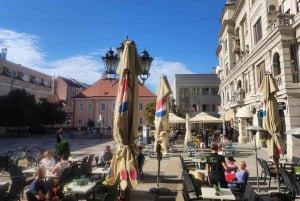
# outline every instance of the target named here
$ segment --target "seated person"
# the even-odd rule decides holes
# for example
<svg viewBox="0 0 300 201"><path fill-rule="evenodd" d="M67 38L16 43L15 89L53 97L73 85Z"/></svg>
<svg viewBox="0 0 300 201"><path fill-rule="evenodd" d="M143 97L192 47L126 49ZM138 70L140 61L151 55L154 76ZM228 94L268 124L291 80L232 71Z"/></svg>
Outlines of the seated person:
<svg viewBox="0 0 300 201"><path fill-rule="evenodd" d="M113 154L111 150L109 145L106 145L104 151L99 155L98 160L98 165L102 165L102 166L106 164L110 164L111 161L113 157Z"/></svg>
<svg viewBox="0 0 300 201"><path fill-rule="evenodd" d="M35 177L32 183L30 184L29 189L27 193L27 196L31 196L32 198L32 200L46 200L46 198L48 190L47 186L45 182L46 170L44 167L39 167L41 168L38 168L35 174Z"/></svg>
<svg viewBox="0 0 300 201"><path fill-rule="evenodd" d="M62 155L64 156L61 156L60 161L61 162L59 162L51 169L50 173L52 173L54 175L60 177L64 170L65 169L67 168L70 167L71 164L67 161L68 157L66 155Z"/></svg>
<svg viewBox="0 0 300 201"><path fill-rule="evenodd" d="M234 188L239 187L240 184L245 184L247 181L249 173L248 172L246 169L246 163L243 159L241 162L240 160L239 167L238 171L235 174L235 180L232 181L228 183L228 187L230 188Z"/></svg>
<svg viewBox="0 0 300 201"><path fill-rule="evenodd" d="M56 163L56 162L53 156L52 152L48 151L45 151L44 153L44 157L41 161L40 163L42 164L39 164L43 167L48 168L46 169L54 167Z"/></svg>
<svg viewBox="0 0 300 201"><path fill-rule="evenodd" d="M226 182L231 182L235 180L236 174L235 176L236 171L238 168L236 164L235 165L235 160L232 156L228 156L227 159L227 166L231 169L224 172L225 176Z"/></svg>

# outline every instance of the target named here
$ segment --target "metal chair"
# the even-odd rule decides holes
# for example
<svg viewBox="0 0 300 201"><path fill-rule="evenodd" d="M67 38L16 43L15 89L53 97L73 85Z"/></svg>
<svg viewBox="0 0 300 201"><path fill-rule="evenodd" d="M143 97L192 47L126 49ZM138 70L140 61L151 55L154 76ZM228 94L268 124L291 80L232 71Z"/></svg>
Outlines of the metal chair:
<svg viewBox="0 0 300 201"><path fill-rule="evenodd" d="M290 176L286 170L284 168L280 167L279 170L279 172L281 176L282 181L284 185L281 187L283 187L286 194L288 194L291 199L294 199L297 193L297 191L296 182L292 176L292 175Z"/></svg>
<svg viewBox="0 0 300 201"><path fill-rule="evenodd" d="M91 175L92 169L92 163L94 158L94 154L90 154L88 157L85 169L85 175L87 176Z"/></svg>
<svg viewBox="0 0 300 201"><path fill-rule="evenodd" d="M23 191L25 184L26 177L22 175L23 176L19 176L11 177L12 182L11 186L7 195L5 196L4 201L21 201L21 195Z"/></svg>
<svg viewBox="0 0 300 201"><path fill-rule="evenodd" d="M271 179L274 178L276 182L276 180L277 176L275 171L275 167L274 167L269 164L268 164L266 160L260 158L259 160L258 158L259 164L260 164L264 171L264 182L266 182L267 177L269 178L269 182L268 187L270 188Z"/></svg>

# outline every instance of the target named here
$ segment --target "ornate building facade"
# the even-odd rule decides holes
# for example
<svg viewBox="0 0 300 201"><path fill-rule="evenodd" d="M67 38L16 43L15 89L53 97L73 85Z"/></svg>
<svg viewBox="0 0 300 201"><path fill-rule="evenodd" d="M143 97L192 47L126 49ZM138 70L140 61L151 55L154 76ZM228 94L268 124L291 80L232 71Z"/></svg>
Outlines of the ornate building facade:
<svg viewBox="0 0 300 201"><path fill-rule="evenodd" d="M220 79L221 112L227 127L231 127L238 136L239 143L247 143L262 138L263 133L257 134L255 139L246 131L246 127L253 125L262 126L262 120L261 116L262 108L262 97L258 90L265 73L271 73L275 79L279 89L276 95L279 108L280 118L282 125L282 133L296 127L300 127L300 94L299 65L300 57L299 52L300 24L299 1L295 0L228 0L223 9L220 20L221 26L219 33L219 45L216 51L219 61L219 65L217 68L217 73ZM298 138L284 135L286 144L286 148L287 154L290 159L294 159L296 155L295 153L300 151L297 147L300 143Z"/></svg>

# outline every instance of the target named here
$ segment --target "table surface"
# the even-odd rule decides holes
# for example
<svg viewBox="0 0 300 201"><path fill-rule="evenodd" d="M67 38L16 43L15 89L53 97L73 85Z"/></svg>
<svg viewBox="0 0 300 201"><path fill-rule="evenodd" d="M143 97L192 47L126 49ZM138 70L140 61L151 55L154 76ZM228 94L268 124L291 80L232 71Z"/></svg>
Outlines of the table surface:
<svg viewBox="0 0 300 201"><path fill-rule="evenodd" d="M205 174L205 171L207 170L203 169L196 169L196 171L200 173Z"/></svg>
<svg viewBox="0 0 300 201"><path fill-rule="evenodd" d="M9 183L9 181L0 181L0 186L1 186L5 185Z"/></svg>
<svg viewBox="0 0 300 201"><path fill-rule="evenodd" d="M78 193L83 194L87 193L93 189L94 186L95 188L96 183L94 182L89 182L88 184L84 185L80 186L82 185L77 185L72 182L68 184L68 192L73 193Z"/></svg>
<svg viewBox="0 0 300 201"><path fill-rule="evenodd" d="M109 171L109 169L104 170L106 169L100 167L100 168L93 169L91 173L92 174L107 174Z"/></svg>
<svg viewBox="0 0 300 201"><path fill-rule="evenodd" d="M68 161L72 162L76 162L84 160L82 159L87 155L81 155L79 156L72 156L68 158Z"/></svg>
<svg viewBox="0 0 300 201"><path fill-rule="evenodd" d="M201 187L202 197L205 199L210 199L227 200L236 200L235 196L234 195L230 189L225 188L221 188L222 195L217 196L216 194L215 196L215 188L211 187Z"/></svg>

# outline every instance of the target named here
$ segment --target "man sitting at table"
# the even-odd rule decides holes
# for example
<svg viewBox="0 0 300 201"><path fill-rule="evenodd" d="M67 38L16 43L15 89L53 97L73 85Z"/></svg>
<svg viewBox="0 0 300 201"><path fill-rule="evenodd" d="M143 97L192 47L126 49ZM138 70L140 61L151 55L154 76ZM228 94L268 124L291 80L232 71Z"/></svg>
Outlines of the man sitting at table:
<svg viewBox="0 0 300 201"><path fill-rule="evenodd" d="M55 166L56 162L51 151L45 151L44 153L44 157L41 161L41 163L40 161L42 167L49 168L51 168Z"/></svg>
<svg viewBox="0 0 300 201"><path fill-rule="evenodd" d="M113 157L113 154L111 150L109 145L106 145L104 151L99 155L98 160L98 165L102 166L106 164L110 164L111 161Z"/></svg>
<svg viewBox="0 0 300 201"><path fill-rule="evenodd" d="M39 167L41 168L38 168L35 174L35 178L33 182L30 184L28 192L26 193L30 200L46 200L46 197L48 190L47 186L45 182L46 170L44 167Z"/></svg>
<svg viewBox="0 0 300 201"><path fill-rule="evenodd" d="M67 168L70 167L70 163L66 160L68 160L68 157L66 155L62 155L60 161L61 162L59 162L52 168L51 173L54 175L60 177L64 170L65 169Z"/></svg>

